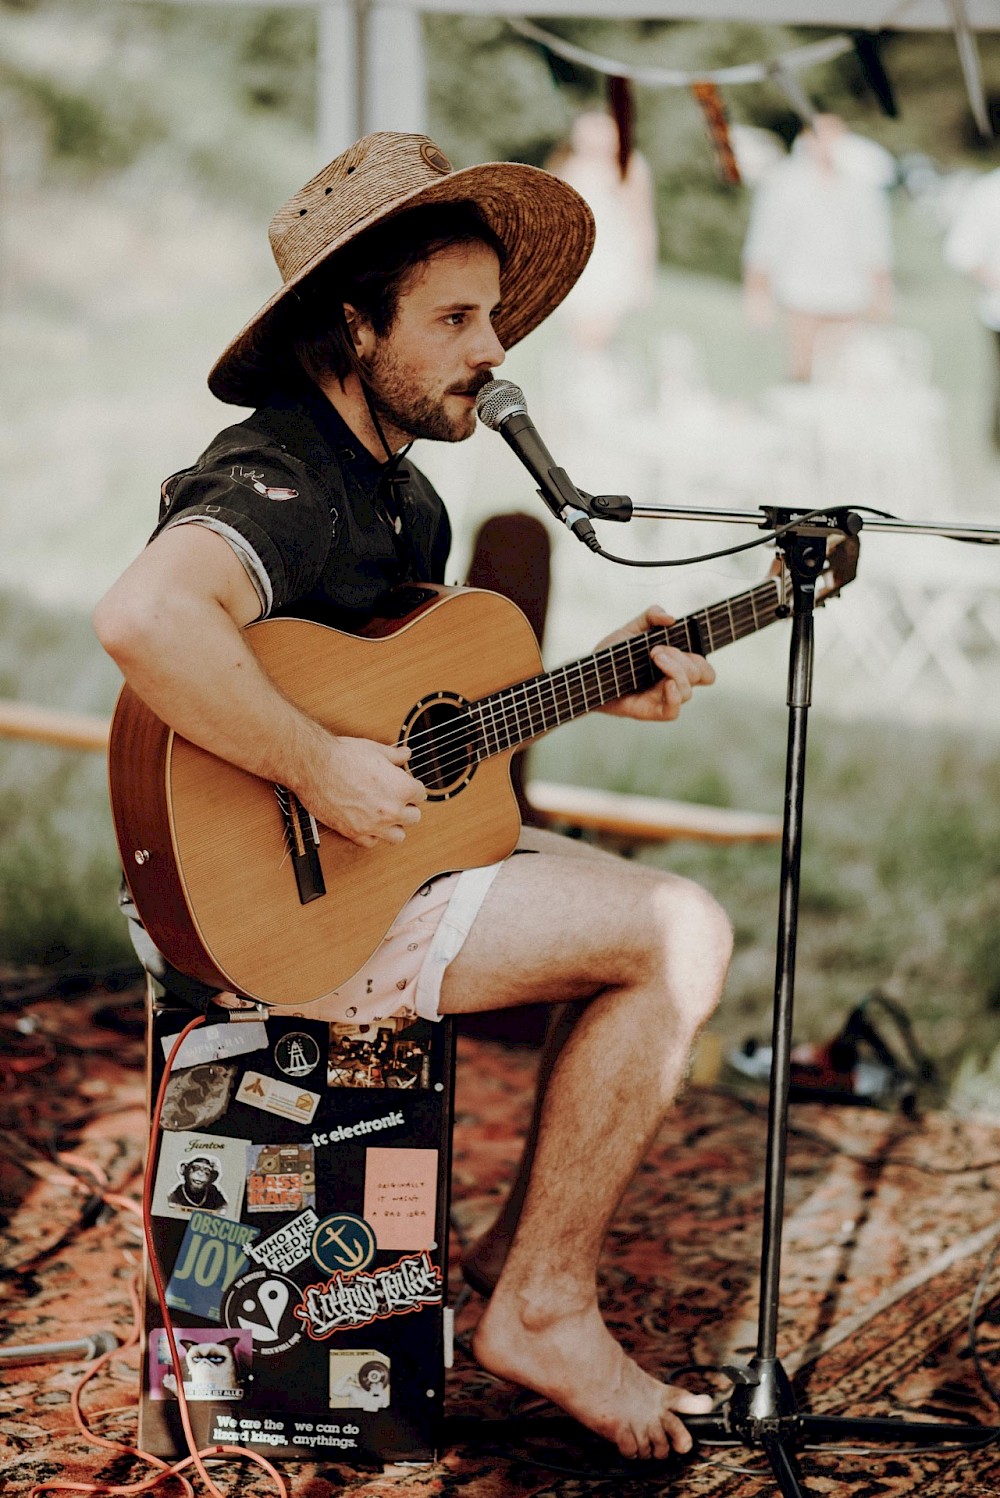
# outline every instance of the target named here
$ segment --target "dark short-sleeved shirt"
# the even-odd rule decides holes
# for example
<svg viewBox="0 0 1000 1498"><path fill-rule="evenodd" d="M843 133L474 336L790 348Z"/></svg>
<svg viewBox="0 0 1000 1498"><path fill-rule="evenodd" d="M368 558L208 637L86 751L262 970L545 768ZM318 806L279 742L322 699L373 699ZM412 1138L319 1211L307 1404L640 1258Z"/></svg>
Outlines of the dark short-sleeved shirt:
<svg viewBox="0 0 1000 1498"><path fill-rule="evenodd" d="M311 386L258 409L249 418L220 432L193 466L171 476L162 485L160 515L154 536L173 524L203 523L229 540L261 597L261 618L292 614L351 631L377 612L383 594L404 581L442 582L451 536L447 513L436 491L411 463L378 463L321 393Z"/></svg>

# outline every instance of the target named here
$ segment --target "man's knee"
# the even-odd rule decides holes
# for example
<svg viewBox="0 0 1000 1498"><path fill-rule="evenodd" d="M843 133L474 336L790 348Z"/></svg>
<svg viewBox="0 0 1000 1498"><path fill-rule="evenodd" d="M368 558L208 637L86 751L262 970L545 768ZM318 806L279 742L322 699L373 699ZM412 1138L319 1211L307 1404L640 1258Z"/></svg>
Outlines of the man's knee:
<svg viewBox="0 0 1000 1498"><path fill-rule="evenodd" d="M664 987L687 1020L696 1027L705 1023L717 1005L732 954L733 942L732 926L726 911L708 891L692 881L674 877L657 887L655 898L658 919L655 924L657 947L653 958L663 965Z"/></svg>

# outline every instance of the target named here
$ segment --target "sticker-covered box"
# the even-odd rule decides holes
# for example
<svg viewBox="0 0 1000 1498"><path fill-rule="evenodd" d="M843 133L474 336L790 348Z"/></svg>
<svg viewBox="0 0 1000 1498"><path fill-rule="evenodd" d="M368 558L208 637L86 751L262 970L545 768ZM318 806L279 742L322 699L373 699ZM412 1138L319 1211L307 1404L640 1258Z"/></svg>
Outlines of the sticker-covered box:
<svg viewBox="0 0 1000 1498"><path fill-rule="evenodd" d="M332 1024L290 1016L228 1020L222 1012L189 1034L173 1065L162 1106L152 1197L153 1245L180 1354L183 1383L197 1445L234 1444L279 1457L347 1462L432 1461L438 1448L443 1396L452 1048L450 1026L394 1018L367 1026ZM167 1458L186 1451L168 1342L152 1276L148 1274L139 1437L142 1448ZM191 1011L156 1008L150 1029L152 1097L156 1098L168 1055Z"/></svg>

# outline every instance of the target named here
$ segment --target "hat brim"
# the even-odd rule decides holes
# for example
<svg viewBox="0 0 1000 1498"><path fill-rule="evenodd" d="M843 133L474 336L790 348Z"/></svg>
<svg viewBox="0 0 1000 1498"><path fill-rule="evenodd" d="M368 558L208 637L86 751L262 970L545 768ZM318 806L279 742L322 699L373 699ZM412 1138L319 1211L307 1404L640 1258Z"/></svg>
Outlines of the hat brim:
<svg viewBox="0 0 1000 1498"><path fill-rule="evenodd" d="M286 350L282 337L286 297L324 263L367 230L413 208L434 203L473 202L508 251L500 276L501 302L495 321L497 336L507 350L536 328L561 302L578 279L594 247L594 219L588 204L572 187L546 171L518 163L490 163L459 170L399 198L352 226L352 230L326 245L266 302L223 352L208 376L208 387L217 398L229 404L252 407L267 399L273 388L275 367Z"/></svg>

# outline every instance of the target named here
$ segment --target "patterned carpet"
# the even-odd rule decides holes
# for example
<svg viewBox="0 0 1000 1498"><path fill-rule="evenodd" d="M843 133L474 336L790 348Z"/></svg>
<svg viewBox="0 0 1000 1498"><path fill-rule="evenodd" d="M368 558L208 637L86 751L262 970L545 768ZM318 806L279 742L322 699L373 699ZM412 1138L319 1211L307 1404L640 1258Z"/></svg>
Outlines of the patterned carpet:
<svg viewBox="0 0 1000 1498"><path fill-rule="evenodd" d="M778 1347L802 1408L811 1412L997 1423L998 1413L978 1379L966 1336L970 1302L999 1230L1000 1130L935 1113L917 1122L867 1109L796 1106L790 1148ZM7 1345L62 1340L112 1329L124 1340L132 1320L128 1289L140 1251L134 1219L67 1183L102 1169L112 1191L137 1192L145 1115L143 1040L96 1023L106 1005L135 1020L139 995L101 993L29 1002L24 1011L37 1028L0 1031L0 1182L5 1216L0 1224L0 1283ZM746 1362L755 1344L765 1128L760 1101L692 1087L674 1112L618 1211L602 1265L603 1306L610 1326L649 1370ZM463 1348L482 1306L474 1297L459 1311L457 1361L448 1383L449 1442L442 1460L431 1467L370 1473L327 1464L285 1464L286 1481L294 1498L508 1498L575 1498L579 1495L755 1495L778 1491L760 1451L702 1446L687 1462L628 1466L595 1442L566 1438L562 1422L520 1436L510 1420L524 1397L479 1371ZM84 1364L60 1361L2 1368L0 1445L5 1491L18 1496L49 1479L110 1484L140 1482L149 1471L134 1458L89 1444L74 1428L70 1400ZM460 1053L454 1169L455 1264L459 1242L486 1224L513 1163L529 1106L534 1054L463 1038ZM1000 1493L1000 1444L976 1452L806 1451L799 1458L808 1493L984 1497ZM83 1408L100 1436L127 1444L134 1438L138 1353L118 1353L83 1393ZM979 1317L979 1354L994 1384L1000 1383L1000 1272L989 1275ZM233 1464L216 1477L227 1493L262 1497L273 1490L263 1473ZM691 1387L726 1388L716 1375Z"/></svg>

